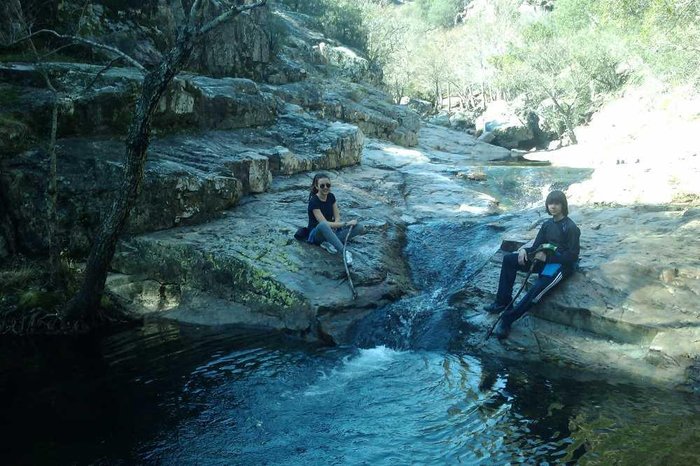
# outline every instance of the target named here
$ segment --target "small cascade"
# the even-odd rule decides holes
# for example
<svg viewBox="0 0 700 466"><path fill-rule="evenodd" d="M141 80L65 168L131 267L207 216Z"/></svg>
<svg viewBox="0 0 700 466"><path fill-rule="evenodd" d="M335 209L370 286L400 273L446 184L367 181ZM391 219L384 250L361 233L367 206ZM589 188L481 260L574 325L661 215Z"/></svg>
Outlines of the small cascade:
<svg viewBox="0 0 700 466"><path fill-rule="evenodd" d="M406 252L411 269L412 280L420 289L419 294L406 297L372 313L354 327L352 342L363 349L383 345L396 349L422 349L431 350L448 349L454 344L462 323L455 309L448 304L449 297L464 286L471 276L480 270L500 244L500 235L482 221L477 223L440 220L410 226L408 231Z"/></svg>

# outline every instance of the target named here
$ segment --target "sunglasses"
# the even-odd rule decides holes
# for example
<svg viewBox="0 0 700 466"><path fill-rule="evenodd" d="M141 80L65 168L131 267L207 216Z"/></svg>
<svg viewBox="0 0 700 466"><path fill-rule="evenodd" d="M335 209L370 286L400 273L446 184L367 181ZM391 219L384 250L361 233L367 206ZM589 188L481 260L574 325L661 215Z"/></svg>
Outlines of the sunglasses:
<svg viewBox="0 0 700 466"><path fill-rule="evenodd" d="M327 184L322 183L318 186L322 189L327 188L331 188L331 183L327 183Z"/></svg>

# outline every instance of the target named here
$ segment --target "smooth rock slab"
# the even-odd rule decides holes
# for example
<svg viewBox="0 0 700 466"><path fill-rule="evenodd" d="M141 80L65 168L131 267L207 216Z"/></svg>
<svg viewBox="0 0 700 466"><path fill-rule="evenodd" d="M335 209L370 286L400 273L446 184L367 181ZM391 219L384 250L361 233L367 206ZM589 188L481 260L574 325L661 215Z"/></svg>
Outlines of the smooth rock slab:
<svg viewBox="0 0 700 466"><path fill-rule="evenodd" d="M349 244L355 258L351 273L359 298L353 299L340 255L332 255L320 248L294 239L293 234L297 226L306 224L306 201L310 178L298 175L282 181L276 191L248 198L245 203L219 220L195 227L185 227L135 237L121 244L112 267L137 281L146 278L164 284L174 284L179 291L178 304L164 314L179 320L210 324L231 323L271 327L324 337L335 342L344 342L347 325L338 325L338 316L344 316L348 326L370 310L394 300L411 289L401 251L403 226L387 220L394 217L392 208L380 202L371 202L361 193L334 177L334 190L342 201L344 218L361 217L368 226L368 234L356 238ZM136 303L143 298L122 288L124 299Z"/></svg>
<svg viewBox="0 0 700 466"><path fill-rule="evenodd" d="M700 260L686 256L687 247L697 235L697 207L639 206L612 208L572 208L571 216L582 229L580 271L556 288L536 306L528 317L516 322L506 345L500 345L493 339L484 349L502 355L518 347L531 358L542 357L604 370L621 371L676 387L694 390L700 388L691 377L700 360L700 330L697 325L700 320ZM465 320L479 329L467 339L477 346L494 320L480 309L495 298L502 253L498 253L482 269L453 303L465 310ZM532 213L504 227L510 237L533 238L539 226L539 215ZM523 278L521 274L516 280L516 290ZM620 361L611 360L612 355Z"/></svg>
<svg viewBox="0 0 700 466"><path fill-rule="evenodd" d="M406 242L406 224L433 220L437 217L464 220L471 214L459 206L466 203L487 212L490 200L467 187L456 173L465 166L507 155L507 151L478 143L468 135L427 128L428 140L450 141L450 152L441 152L440 157L451 162L433 165L426 153L375 140L369 140L362 165L345 168L340 172L328 169L343 219L359 218L368 228L368 233L349 242L355 261L351 271L358 298L353 301L340 256L329 254L320 248L293 239L294 230L307 224L306 206L313 172L288 176L276 176L269 192L248 196L233 210L225 213L223 218L204 225L190 226L134 237L123 243L112 266L120 273L132 277L134 281L153 280L172 290L181 290L176 297L168 297L167 303L176 302L175 307L163 307L164 315L180 320L207 324L236 323L285 329L338 343L348 342L348 329L373 309L389 303L413 290L403 252ZM447 193L451 193L452 203L414 217L405 214L422 202L434 203ZM127 302L158 302L142 295L141 289L153 290L152 286L135 285L131 288L121 285L119 289ZM278 152L281 159L293 152L283 147L275 147L261 153ZM430 184L441 178L439 189L431 191ZM299 118L290 108L290 119ZM421 201L420 196L433 196Z"/></svg>
<svg viewBox="0 0 700 466"><path fill-rule="evenodd" d="M421 124L419 115L408 107L394 105L386 94L361 84L340 81L332 84L315 80L306 81L278 86L266 86L263 90L273 93L285 101L316 113L324 119L338 120L358 126L366 136L386 139L400 145L408 147L417 145Z"/></svg>

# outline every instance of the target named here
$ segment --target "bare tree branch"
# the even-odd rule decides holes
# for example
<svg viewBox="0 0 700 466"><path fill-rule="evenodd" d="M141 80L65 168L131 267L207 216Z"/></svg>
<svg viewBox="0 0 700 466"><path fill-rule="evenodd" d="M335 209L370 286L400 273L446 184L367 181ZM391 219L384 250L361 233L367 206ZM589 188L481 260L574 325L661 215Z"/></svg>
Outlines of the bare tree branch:
<svg viewBox="0 0 700 466"><path fill-rule="evenodd" d="M90 2L90 0L85 0L83 6L81 10L81 14L76 23L76 27L75 34L79 34L83 21L84 20L87 8Z"/></svg>
<svg viewBox="0 0 700 466"><path fill-rule="evenodd" d="M188 24L193 26L198 16L198 12L201 7L201 0L195 0L192 5L190 11L188 18Z"/></svg>
<svg viewBox="0 0 700 466"><path fill-rule="evenodd" d="M109 61L103 68L99 70L93 78L82 91L83 93L87 93L102 75L108 70L117 62L123 58L121 57L116 57Z"/></svg>
<svg viewBox="0 0 700 466"><path fill-rule="evenodd" d="M251 10L262 6L266 5L266 0L262 0L258 2L246 5L232 6L229 10L215 18L200 28L196 33L197 37L201 36L216 28L231 18L245 11Z"/></svg>
<svg viewBox="0 0 700 466"><path fill-rule="evenodd" d="M10 46L29 40L40 34L49 34L64 40L69 40L91 46L98 49L102 49L119 56L126 61L132 66L136 68L144 74L145 74L149 71L136 60L120 50L114 47L87 39L79 36L61 34L56 31L48 29L41 29L30 34L14 42Z"/></svg>
<svg viewBox="0 0 700 466"><path fill-rule="evenodd" d="M51 56L58 53L60 51L70 47L75 44L70 43L72 44L67 44L56 48L44 54L39 57L41 61L44 61Z"/></svg>
<svg viewBox="0 0 700 466"><path fill-rule="evenodd" d="M31 27L28 25L21 5L17 5L16 13L17 19L30 37L28 41L35 58L36 66L52 94L51 130L47 150L49 157L49 173L47 191L47 201L48 227L47 236L49 247L50 276L52 286L57 286L59 279L59 248L57 234L58 219L57 214L57 167L56 144L60 99L60 95L52 82L48 72L41 58L32 38Z"/></svg>
<svg viewBox="0 0 700 466"><path fill-rule="evenodd" d="M253 4L233 7L198 29L194 23L187 24L179 30L177 41L170 50L164 54L160 64L145 74L125 142L126 156L122 186L110 210L105 217L93 243L87 261L83 281L79 290L64 308L63 313L68 320L78 319L99 308L100 299L104 292L107 274L116 249L116 243L128 219L142 186L151 132L151 125L155 110L171 82L187 63L198 39L227 20L245 11L265 5L267 1L263 0ZM194 10L198 20L202 12L196 4Z"/></svg>

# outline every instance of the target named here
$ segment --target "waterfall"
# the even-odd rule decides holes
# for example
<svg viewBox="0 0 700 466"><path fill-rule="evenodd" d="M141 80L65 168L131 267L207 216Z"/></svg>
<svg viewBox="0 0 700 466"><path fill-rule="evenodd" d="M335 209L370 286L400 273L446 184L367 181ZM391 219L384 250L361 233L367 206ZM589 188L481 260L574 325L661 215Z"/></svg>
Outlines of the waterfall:
<svg viewBox="0 0 700 466"><path fill-rule="evenodd" d="M419 292L376 310L356 325L351 331L353 343L363 349L384 345L390 348L402 350L411 349L446 349L453 345L462 325L459 315L460 310L449 305L449 297L464 287L465 283L488 261L500 244L501 238L497 231L483 219L467 221L457 221L451 219L415 224L408 227L406 254L411 270L412 280Z"/></svg>

